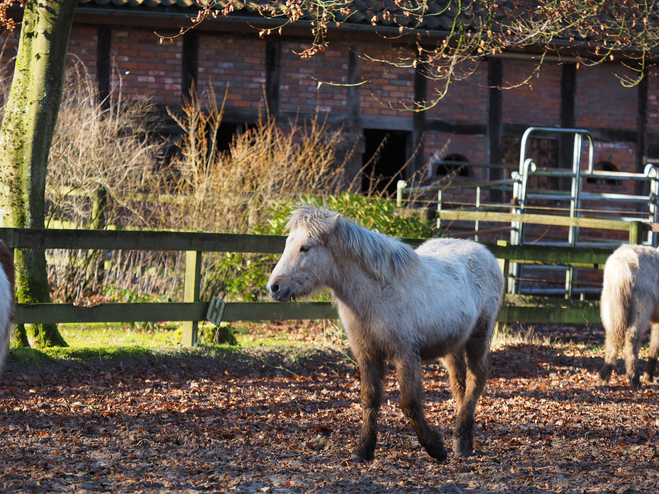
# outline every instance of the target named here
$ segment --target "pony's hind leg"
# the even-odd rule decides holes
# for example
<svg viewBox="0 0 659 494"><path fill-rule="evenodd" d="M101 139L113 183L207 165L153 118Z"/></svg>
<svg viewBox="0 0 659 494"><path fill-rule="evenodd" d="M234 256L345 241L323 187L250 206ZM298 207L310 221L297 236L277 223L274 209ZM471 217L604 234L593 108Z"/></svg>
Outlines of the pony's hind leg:
<svg viewBox="0 0 659 494"><path fill-rule="evenodd" d="M425 418L422 406L422 401L423 393L421 380L422 376L422 368L420 359L412 357L406 360L400 359L394 362L396 368L400 391L400 406L404 415L410 420L417 434L419 442L430 456L441 461L447 459L447 453L439 433L431 428L428 424Z"/></svg>
<svg viewBox="0 0 659 494"><path fill-rule="evenodd" d="M651 326L651 331L650 342L649 355L646 368L644 379L648 382L652 382L657 361L659 357L659 323L653 323Z"/></svg>
<svg viewBox="0 0 659 494"><path fill-rule="evenodd" d="M374 457L374 451L377 443L378 423L378 415L382 400L382 380L384 376L385 365L382 359L367 358L363 356L358 356L358 361L361 379L361 397L363 413L363 419L358 446L353 459L364 461L371 461Z"/></svg>
<svg viewBox="0 0 659 494"><path fill-rule="evenodd" d="M630 383L630 387L634 390L640 389L640 370L638 364L638 353L642 338L649 324L646 320L642 325L635 324L629 327L625 336L625 357L626 373Z"/></svg>
<svg viewBox="0 0 659 494"><path fill-rule="evenodd" d="M477 402L485 387L489 371L489 339L485 337L476 337L468 342L465 350L467 372L463 399L458 409L453 438L453 449L455 457L469 457L473 452L473 441L474 415Z"/></svg>
<svg viewBox="0 0 659 494"><path fill-rule="evenodd" d="M605 340L605 350L604 363L599 373L601 385L607 384L609 381L619 353L624 341L626 328L619 329L611 328L607 328Z"/></svg>
<svg viewBox="0 0 659 494"><path fill-rule="evenodd" d="M466 364L463 352L458 352L449 354L443 358L444 363L449 373L449 381L453 397L456 403L456 410L458 410L462 407L462 403L464 399L466 383Z"/></svg>

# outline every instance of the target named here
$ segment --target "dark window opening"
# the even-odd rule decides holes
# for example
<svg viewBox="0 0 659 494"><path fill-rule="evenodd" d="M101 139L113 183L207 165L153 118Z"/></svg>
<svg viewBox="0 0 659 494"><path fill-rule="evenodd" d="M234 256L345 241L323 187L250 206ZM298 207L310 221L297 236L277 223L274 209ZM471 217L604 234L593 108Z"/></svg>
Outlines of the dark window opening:
<svg viewBox="0 0 659 494"><path fill-rule="evenodd" d="M180 145L182 136L178 135L171 135L163 147L159 157L159 162L158 169L164 174L174 174L172 167L172 163L185 159L181 150ZM244 131L244 124L221 123L216 135L215 146L216 150L225 152L229 150L235 135Z"/></svg>
<svg viewBox="0 0 659 494"><path fill-rule="evenodd" d="M391 131L372 129L364 129L365 148L363 160L362 192L380 192L385 191L389 194L395 194L398 180L404 179L404 173L403 168L407 160L406 151L409 132L400 131Z"/></svg>
<svg viewBox="0 0 659 494"><path fill-rule="evenodd" d="M187 32L183 37L182 52L181 77L182 101L190 98L190 93L192 89L198 90L197 86L198 70L199 41L197 33Z"/></svg>
<svg viewBox="0 0 659 494"><path fill-rule="evenodd" d="M527 146L525 157L533 159L539 169L547 168L552 169L559 168L559 139L530 138L527 142ZM566 178L530 176L528 186L529 190L571 191L571 179ZM520 138L502 138L502 163L509 164L518 165L520 160Z"/></svg>
<svg viewBox="0 0 659 494"><path fill-rule="evenodd" d="M446 156L435 163L436 168L435 175L441 177L447 176L455 173L458 177L469 177L470 175L469 167L450 163L451 162L459 162L468 163L469 161L466 157L460 154L454 153Z"/></svg>
<svg viewBox="0 0 659 494"><path fill-rule="evenodd" d="M585 181L589 184L615 186L621 185L623 181L613 178L606 178L604 177L600 178L590 177ZM594 165L593 169L597 171L614 172L619 172L618 168L613 164L607 161L603 161Z"/></svg>
<svg viewBox="0 0 659 494"><path fill-rule="evenodd" d="M217 133L216 140L216 146L217 150L222 151L228 151L233 141L234 135L241 133L245 130L243 125L228 123L221 123Z"/></svg>

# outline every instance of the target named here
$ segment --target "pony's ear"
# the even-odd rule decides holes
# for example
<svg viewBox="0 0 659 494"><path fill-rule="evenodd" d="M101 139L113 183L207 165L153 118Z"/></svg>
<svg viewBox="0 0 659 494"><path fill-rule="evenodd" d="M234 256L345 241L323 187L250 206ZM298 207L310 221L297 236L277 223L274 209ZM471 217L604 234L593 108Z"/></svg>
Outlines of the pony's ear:
<svg viewBox="0 0 659 494"><path fill-rule="evenodd" d="M340 213L335 213L329 218L328 223L329 226L332 231L336 226L341 216Z"/></svg>

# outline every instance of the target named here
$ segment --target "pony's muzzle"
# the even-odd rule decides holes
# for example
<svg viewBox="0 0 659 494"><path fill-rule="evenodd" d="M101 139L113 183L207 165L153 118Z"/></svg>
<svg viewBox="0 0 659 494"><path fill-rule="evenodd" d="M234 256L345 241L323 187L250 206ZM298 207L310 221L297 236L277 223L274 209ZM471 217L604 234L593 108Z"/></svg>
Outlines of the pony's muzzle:
<svg viewBox="0 0 659 494"><path fill-rule="evenodd" d="M278 282L272 282L268 283L266 287L268 291L271 298L277 301L284 302L291 300L291 291L290 287L282 287Z"/></svg>

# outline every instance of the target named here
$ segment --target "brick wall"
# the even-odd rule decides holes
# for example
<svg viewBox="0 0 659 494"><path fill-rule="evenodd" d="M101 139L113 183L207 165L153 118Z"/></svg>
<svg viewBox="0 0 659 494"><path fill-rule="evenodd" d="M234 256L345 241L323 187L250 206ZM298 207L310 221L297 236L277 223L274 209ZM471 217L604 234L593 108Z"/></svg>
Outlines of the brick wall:
<svg viewBox="0 0 659 494"><path fill-rule="evenodd" d="M199 35L198 82L201 92L211 84L219 101L223 98L228 84L227 104L241 108L264 109L265 61L265 41L252 37L209 36Z"/></svg>
<svg viewBox="0 0 659 494"><path fill-rule="evenodd" d="M617 170L621 172L635 172L636 149L634 144L628 143L614 143L594 142L594 161L595 165L603 161L609 162L616 166ZM585 154L583 160L584 168L586 165Z"/></svg>
<svg viewBox="0 0 659 494"><path fill-rule="evenodd" d="M647 128L648 132L659 132L659 70L655 69L649 70L648 109L647 107L648 117Z"/></svg>
<svg viewBox="0 0 659 494"><path fill-rule="evenodd" d="M558 126L560 122L560 89L561 69L558 64L546 62L536 75L532 77L529 83L516 88L503 91L503 122L540 126ZM530 61L517 61L505 60L503 64L503 87L510 87L521 84L533 73L536 64Z"/></svg>
<svg viewBox="0 0 659 494"><path fill-rule="evenodd" d="M485 136L471 135L452 135L447 133L429 132L425 138L425 147L426 163L430 160L433 153L437 151L441 159L453 154L459 154L465 157L469 162L482 163L486 161L487 153L487 142ZM467 189L465 190L452 190L446 191L443 197L447 201L475 203L475 189ZM470 182L474 181L478 182L487 180L487 170L480 168L468 168L468 177L454 175L449 179L454 183ZM432 172L432 180L442 179L433 168ZM484 193L480 199L484 199Z"/></svg>
<svg viewBox="0 0 659 494"><path fill-rule="evenodd" d="M130 30L112 31L112 43L111 54L113 61L112 86L117 91L120 83L124 95L130 97L150 97L154 102L169 104L178 104L181 100L181 59L182 37L175 38L171 44L167 39L161 44L158 37L152 31Z"/></svg>
<svg viewBox="0 0 659 494"><path fill-rule="evenodd" d="M70 36L68 61L69 65L80 63L88 75L93 78L96 74L97 42L98 29L93 27L83 27L75 24L72 28Z"/></svg>
<svg viewBox="0 0 659 494"><path fill-rule="evenodd" d="M412 107L414 96L414 68L399 68L382 62L363 59L361 63L361 81L369 81L360 87L360 98L362 113L366 115L395 116L410 116L410 112L402 112L398 110L403 106ZM392 58L391 48L385 47L369 46L363 50L371 57L377 59L388 59Z"/></svg>
<svg viewBox="0 0 659 494"><path fill-rule="evenodd" d="M303 59L296 53L301 53L309 44L283 42L282 48L280 98L280 107L281 111L322 112L337 112L346 113L347 97L347 88L343 86L336 86L331 84L347 84L349 49L346 45L332 44L326 51L309 58Z"/></svg>
<svg viewBox="0 0 659 494"><path fill-rule="evenodd" d="M588 129L599 127L624 128L632 130L636 130L637 102L637 87L627 88L622 85L618 76L635 76L630 71L619 65L605 64L592 67L581 66L577 71L576 118L576 126Z"/></svg>
<svg viewBox="0 0 659 494"><path fill-rule="evenodd" d="M487 76L487 63L480 65L476 72L465 79L452 81L446 96L439 101L436 106L427 111L427 118L438 118L462 120L477 122L487 120L488 99ZM438 98L445 87L445 81L439 81L429 80L427 87L427 98L429 103Z"/></svg>
<svg viewBox="0 0 659 494"><path fill-rule="evenodd" d="M451 154L460 154L466 157L468 161L484 163L487 159L487 141L485 136L475 135L458 135L446 133L434 132L429 132L425 134L425 157L427 161L435 151L439 151L441 159Z"/></svg>

